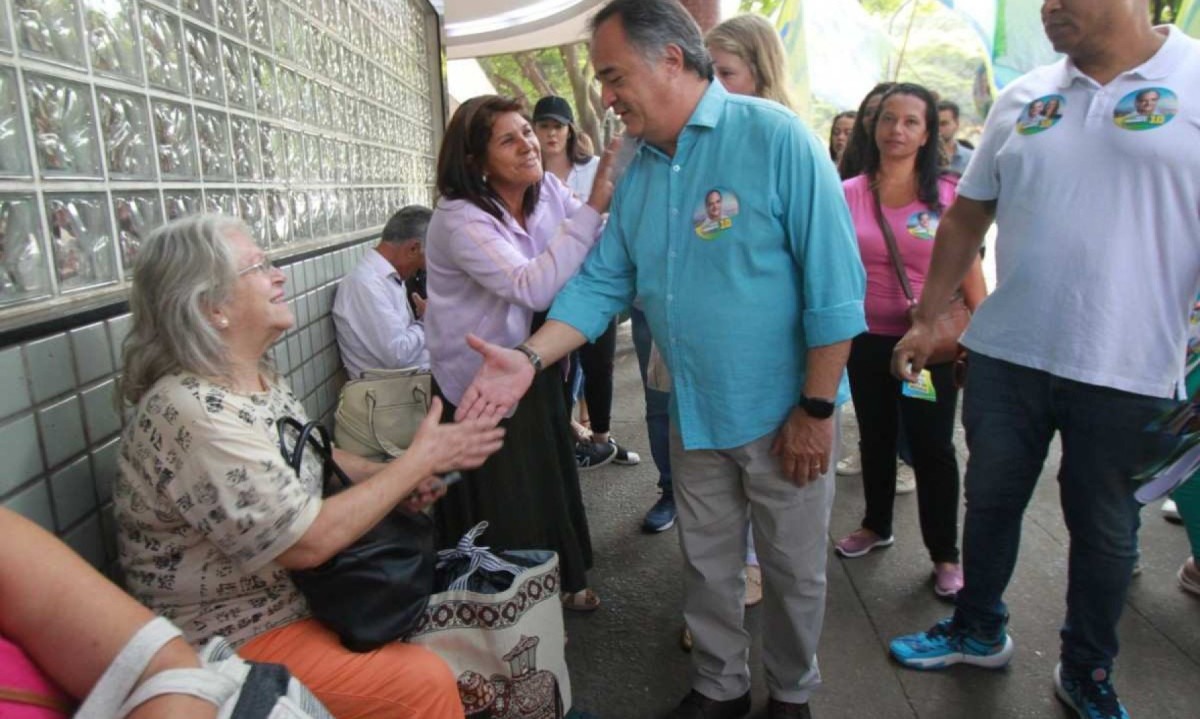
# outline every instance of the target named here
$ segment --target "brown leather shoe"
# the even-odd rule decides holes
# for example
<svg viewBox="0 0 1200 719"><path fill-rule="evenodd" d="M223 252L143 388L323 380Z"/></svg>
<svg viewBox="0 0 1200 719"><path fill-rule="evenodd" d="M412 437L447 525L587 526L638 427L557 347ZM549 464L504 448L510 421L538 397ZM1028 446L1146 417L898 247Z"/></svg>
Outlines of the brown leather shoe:
<svg viewBox="0 0 1200 719"><path fill-rule="evenodd" d="M811 712L807 703L791 703L769 698L767 715L768 719L811 719Z"/></svg>
<svg viewBox="0 0 1200 719"><path fill-rule="evenodd" d="M730 700L720 701L709 698L693 690L686 695L677 708L667 715L666 719L739 719L749 713L751 706L750 695L749 691L740 697Z"/></svg>

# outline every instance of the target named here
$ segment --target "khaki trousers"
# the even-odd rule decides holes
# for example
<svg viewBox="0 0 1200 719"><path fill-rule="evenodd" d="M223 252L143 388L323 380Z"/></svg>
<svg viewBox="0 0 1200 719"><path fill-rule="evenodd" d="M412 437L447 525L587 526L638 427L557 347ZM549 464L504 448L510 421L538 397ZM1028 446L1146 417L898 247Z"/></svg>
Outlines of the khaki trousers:
<svg viewBox="0 0 1200 719"><path fill-rule="evenodd" d="M816 653L824 618L828 524L834 496L835 448L839 447L840 411L832 417L836 426L829 471L816 481L800 489L783 475L778 459L769 453L776 432L734 449L684 451L678 432L671 428L671 454L680 541L685 562L685 619L693 635L692 688L710 698L724 701L740 696L750 689L749 656L750 636L743 626L745 585L746 523L752 519L754 541L763 576L763 658L771 697L787 702L804 703L820 682Z"/></svg>

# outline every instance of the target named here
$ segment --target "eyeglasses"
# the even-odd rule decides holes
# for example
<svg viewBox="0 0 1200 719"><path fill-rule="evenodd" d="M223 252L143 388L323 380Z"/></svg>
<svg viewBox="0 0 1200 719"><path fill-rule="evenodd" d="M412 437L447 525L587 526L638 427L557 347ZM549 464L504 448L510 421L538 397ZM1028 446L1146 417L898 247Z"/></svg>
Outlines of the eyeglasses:
<svg viewBox="0 0 1200 719"><path fill-rule="evenodd" d="M267 256L262 261L239 270L237 273L238 277L257 271L264 275L269 275L275 269L275 265Z"/></svg>

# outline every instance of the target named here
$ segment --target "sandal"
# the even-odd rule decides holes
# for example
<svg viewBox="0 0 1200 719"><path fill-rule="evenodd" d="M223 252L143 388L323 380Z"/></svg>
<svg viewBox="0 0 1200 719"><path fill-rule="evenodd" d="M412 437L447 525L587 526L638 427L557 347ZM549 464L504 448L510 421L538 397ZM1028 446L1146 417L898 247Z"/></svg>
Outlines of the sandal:
<svg viewBox="0 0 1200 719"><path fill-rule="evenodd" d="M583 612L589 612L594 611L600 607L600 600L597 594L591 588L587 588L577 592L571 593L562 593L562 600L563 608L569 610Z"/></svg>
<svg viewBox="0 0 1200 719"><path fill-rule="evenodd" d="M586 425L571 419L571 426L572 432L578 442L591 441L592 433L591 429Z"/></svg>

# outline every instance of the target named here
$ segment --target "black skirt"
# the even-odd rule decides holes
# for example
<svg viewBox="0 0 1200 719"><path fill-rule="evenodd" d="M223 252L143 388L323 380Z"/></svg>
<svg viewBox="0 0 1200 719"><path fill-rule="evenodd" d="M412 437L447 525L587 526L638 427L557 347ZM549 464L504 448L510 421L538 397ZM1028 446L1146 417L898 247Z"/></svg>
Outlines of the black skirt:
<svg viewBox="0 0 1200 719"><path fill-rule="evenodd" d="M503 446L478 469L464 472L465 480L450 487L445 497L434 505L439 547L455 547L460 537L483 519L490 524L477 543L497 550L548 549L559 554L562 591L575 592L588 587L586 573L593 565L591 541L583 503L559 367L552 366L539 373L513 415L500 423L506 430ZM444 402L443 422L452 420L456 407L444 397L435 383L434 390Z"/></svg>

